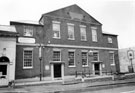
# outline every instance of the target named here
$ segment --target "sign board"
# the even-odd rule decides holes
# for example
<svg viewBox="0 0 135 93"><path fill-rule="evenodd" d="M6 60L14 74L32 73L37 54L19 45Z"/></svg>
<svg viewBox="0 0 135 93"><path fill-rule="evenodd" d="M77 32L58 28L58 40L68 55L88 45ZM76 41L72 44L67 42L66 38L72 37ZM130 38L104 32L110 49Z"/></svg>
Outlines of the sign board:
<svg viewBox="0 0 135 93"><path fill-rule="evenodd" d="M49 65L46 65L45 68L45 70L49 70Z"/></svg>
<svg viewBox="0 0 135 93"><path fill-rule="evenodd" d="M19 43L35 43L35 38L29 38L23 37L19 37L18 40Z"/></svg>
<svg viewBox="0 0 135 93"><path fill-rule="evenodd" d="M130 49L130 50L127 51L127 55L130 60L134 59L134 51Z"/></svg>

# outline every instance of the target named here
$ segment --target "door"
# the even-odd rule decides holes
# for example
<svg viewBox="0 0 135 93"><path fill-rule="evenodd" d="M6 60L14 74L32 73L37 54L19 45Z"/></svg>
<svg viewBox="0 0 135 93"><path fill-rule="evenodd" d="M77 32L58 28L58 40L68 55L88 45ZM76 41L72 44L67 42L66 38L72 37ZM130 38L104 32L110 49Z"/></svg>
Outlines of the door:
<svg viewBox="0 0 135 93"><path fill-rule="evenodd" d="M61 78L61 64L54 64L54 78Z"/></svg>
<svg viewBox="0 0 135 93"><path fill-rule="evenodd" d="M3 86L8 85L8 79L7 68L8 68L7 64L3 64L1 65L0 66L0 86Z"/></svg>
<svg viewBox="0 0 135 93"><path fill-rule="evenodd" d="M95 68L95 75L100 75L100 64L98 63L96 63L94 64Z"/></svg>

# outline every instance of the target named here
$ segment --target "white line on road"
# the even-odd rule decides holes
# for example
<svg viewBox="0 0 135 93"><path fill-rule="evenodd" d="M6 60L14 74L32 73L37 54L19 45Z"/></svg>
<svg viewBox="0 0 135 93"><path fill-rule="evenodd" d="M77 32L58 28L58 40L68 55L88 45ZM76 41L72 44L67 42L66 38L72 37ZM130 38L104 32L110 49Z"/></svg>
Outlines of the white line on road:
<svg viewBox="0 0 135 93"><path fill-rule="evenodd" d="M135 90L131 91L120 92L123 93L135 93Z"/></svg>

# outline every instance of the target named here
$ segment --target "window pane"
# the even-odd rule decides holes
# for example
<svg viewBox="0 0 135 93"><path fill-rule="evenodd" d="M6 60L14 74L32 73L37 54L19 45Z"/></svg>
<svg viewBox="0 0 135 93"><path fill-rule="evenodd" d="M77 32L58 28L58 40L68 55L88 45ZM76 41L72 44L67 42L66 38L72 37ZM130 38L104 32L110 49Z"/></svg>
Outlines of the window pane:
<svg viewBox="0 0 135 93"><path fill-rule="evenodd" d="M111 65L112 64L114 64L114 53L109 53L109 57Z"/></svg>
<svg viewBox="0 0 135 93"><path fill-rule="evenodd" d="M24 36L33 36L33 27L31 26L24 26Z"/></svg>
<svg viewBox="0 0 135 93"><path fill-rule="evenodd" d="M58 23L53 23L53 37L58 38L60 38L60 24Z"/></svg>
<svg viewBox="0 0 135 93"><path fill-rule="evenodd" d="M82 52L82 65L88 65L87 60L87 52Z"/></svg>
<svg viewBox="0 0 135 93"><path fill-rule="evenodd" d="M53 61L60 61L60 51L53 51Z"/></svg>
<svg viewBox="0 0 135 93"><path fill-rule="evenodd" d="M68 38L70 39L74 39L74 26L72 25L68 25Z"/></svg>
<svg viewBox="0 0 135 93"><path fill-rule="evenodd" d="M98 42L97 41L97 33L96 29L92 29L92 41Z"/></svg>
<svg viewBox="0 0 135 93"><path fill-rule="evenodd" d="M33 57L32 59L33 51L31 50L24 50L24 56L23 54L24 58L23 61L25 62L23 64L25 65L22 67L32 67L32 61Z"/></svg>
<svg viewBox="0 0 135 93"><path fill-rule="evenodd" d="M93 61L98 61L98 52L93 52Z"/></svg>
<svg viewBox="0 0 135 93"><path fill-rule="evenodd" d="M85 27L81 27L80 29L81 33L81 40L86 40L86 28Z"/></svg>
<svg viewBox="0 0 135 93"><path fill-rule="evenodd" d="M69 63L69 66L74 66L75 65L74 60L74 52L68 52L68 57L69 61L68 59Z"/></svg>

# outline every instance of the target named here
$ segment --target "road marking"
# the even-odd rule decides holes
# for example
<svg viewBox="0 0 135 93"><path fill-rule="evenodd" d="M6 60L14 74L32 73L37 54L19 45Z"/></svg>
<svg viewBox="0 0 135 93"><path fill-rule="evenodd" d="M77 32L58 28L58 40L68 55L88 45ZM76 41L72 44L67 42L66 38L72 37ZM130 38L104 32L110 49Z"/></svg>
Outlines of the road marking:
<svg viewBox="0 0 135 93"><path fill-rule="evenodd" d="M121 92L122 93L135 93L135 90L131 91Z"/></svg>

